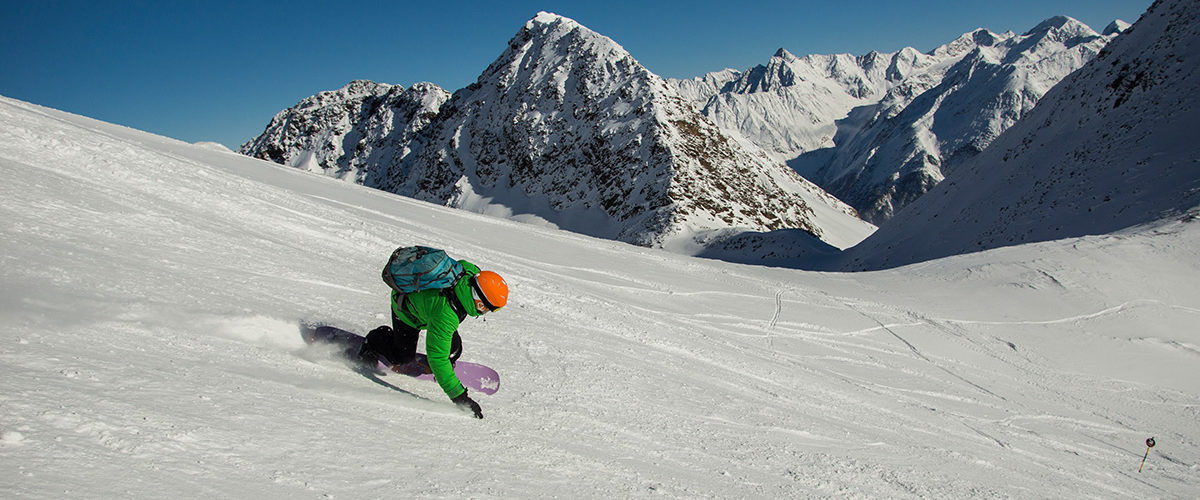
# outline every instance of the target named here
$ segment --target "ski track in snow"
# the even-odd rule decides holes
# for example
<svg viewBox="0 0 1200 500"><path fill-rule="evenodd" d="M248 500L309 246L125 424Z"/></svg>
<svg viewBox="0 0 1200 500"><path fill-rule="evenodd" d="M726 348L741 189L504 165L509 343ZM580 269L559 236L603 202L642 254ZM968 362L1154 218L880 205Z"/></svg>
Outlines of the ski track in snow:
<svg viewBox="0 0 1200 500"><path fill-rule="evenodd" d="M1197 384L1194 269L1195 228L1157 236L1012 248L970 257L879 273L807 273L700 260L447 209L0 98L0 264L0 318L5 326L0 354L0 462L6 472L0 491L11 497L447 497L645 497L1193 497L1200 493L1200 388ZM436 384L394 376L367 378L299 339L298 320L322 321L360 331L387 322L387 292L377 272L395 245L423 242L503 273L512 287L512 306L463 327L467 359L495 367L505 379L499 394L479 397L486 420L469 419L449 403ZM1135 472L1150 435L1159 440L1142 474ZM1115 266L1127 253L1143 258L1139 266Z"/></svg>

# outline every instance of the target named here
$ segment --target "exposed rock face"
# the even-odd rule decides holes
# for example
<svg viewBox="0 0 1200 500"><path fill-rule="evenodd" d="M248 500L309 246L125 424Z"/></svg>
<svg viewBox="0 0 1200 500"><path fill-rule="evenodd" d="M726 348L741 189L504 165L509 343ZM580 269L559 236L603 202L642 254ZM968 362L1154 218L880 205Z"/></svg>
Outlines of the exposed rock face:
<svg viewBox="0 0 1200 500"><path fill-rule="evenodd" d="M390 179L399 173L397 167L423 144L422 132L436 115L439 108L450 96L448 92L430 83L418 83L409 88L360 80L352 82L338 90L319 93L276 115L263 134L239 148L241 153L282 164L308 170L378 188L390 184Z"/></svg>

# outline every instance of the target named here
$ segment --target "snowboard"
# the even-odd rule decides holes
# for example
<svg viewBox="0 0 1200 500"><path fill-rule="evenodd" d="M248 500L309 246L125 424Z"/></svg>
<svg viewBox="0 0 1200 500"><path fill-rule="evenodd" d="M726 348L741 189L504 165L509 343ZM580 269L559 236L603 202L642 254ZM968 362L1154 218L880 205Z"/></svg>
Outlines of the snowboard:
<svg viewBox="0 0 1200 500"><path fill-rule="evenodd" d="M324 325L301 325L301 333L305 342L310 345L317 344L331 345L340 348L341 355L351 362L358 362L357 355L366 339L361 335L335 327ZM493 369L481 364L458 360L454 365L454 372L464 386L473 391L490 395L496 393L499 388L499 374ZM396 373L423 380L437 380L429 370L427 358L424 353L418 353L413 361L399 366L397 371L392 371L391 364L382 359L377 364L377 370L386 373Z"/></svg>

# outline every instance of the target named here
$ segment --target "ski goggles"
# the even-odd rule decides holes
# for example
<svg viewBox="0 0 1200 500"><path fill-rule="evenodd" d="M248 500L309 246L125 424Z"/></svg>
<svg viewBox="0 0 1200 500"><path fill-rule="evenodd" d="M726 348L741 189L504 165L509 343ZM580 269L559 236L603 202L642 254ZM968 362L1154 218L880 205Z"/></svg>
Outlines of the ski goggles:
<svg viewBox="0 0 1200 500"><path fill-rule="evenodd" d="M475 304L476 309L478 313L483 314L496 310L496 308L491 307L490 303L486 300L476 286L472 286L471 289L472 298Z"/></svg>

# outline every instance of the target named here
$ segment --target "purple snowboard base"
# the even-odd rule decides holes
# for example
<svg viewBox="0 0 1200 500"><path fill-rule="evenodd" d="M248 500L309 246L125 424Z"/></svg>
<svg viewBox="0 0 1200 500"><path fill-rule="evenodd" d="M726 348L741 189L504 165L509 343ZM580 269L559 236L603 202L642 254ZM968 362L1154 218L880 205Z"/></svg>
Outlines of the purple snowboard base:
<svg viewBox="0 0 1200 500"><path fill-rule="evenodd" d="M484 365L465 361L457 361L454 365L454 372L464 386L471 390L490 395L496 393L499 388L499 374L491 368ZM398 365L395 373L412 376L418 379L435 381L436 379L429 369L426 355L418 352L416 359L403 365ZM390 371L390 367L380 361L379 366L385 371Z"/></svg>
<svg viewBox="0 0 1200 500"><path fill-rule="evenodd" d="M331 326L317 326L301 325L301 334L307 344L321 343L343 347L342 354L352 361L356 361L356 354L365 340L363 336ZM475 392L491 395L498 391L500 383L499 374L493 369L481 364L464 361L457 361L454 366L454 372L464 386ZM436 380L433 374L429 372L426 354L418 353L416 359L406 364L397 366L397 370L393 371L391 365L383 361L378 362L377 368L384 373L397 373L424 380Z"/></svg>

